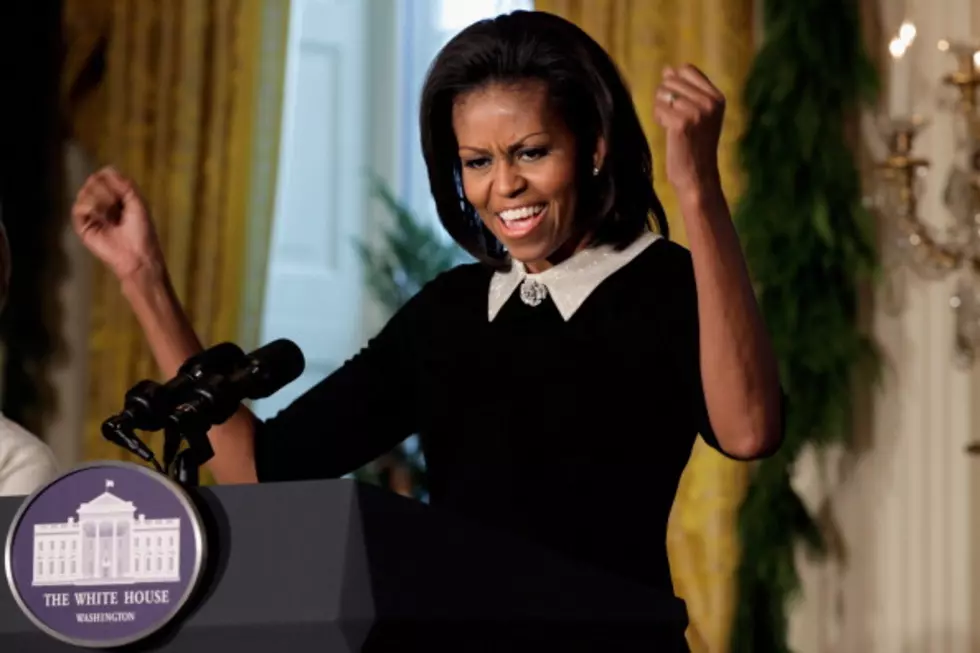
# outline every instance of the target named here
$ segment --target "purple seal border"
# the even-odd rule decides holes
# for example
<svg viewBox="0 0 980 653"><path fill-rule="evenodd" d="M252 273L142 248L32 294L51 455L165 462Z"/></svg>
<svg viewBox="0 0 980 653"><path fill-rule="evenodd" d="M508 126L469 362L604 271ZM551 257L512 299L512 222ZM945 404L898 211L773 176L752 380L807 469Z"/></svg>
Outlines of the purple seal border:
<svg viewBox="0 0 980 653"><path fill-rule="evenodd" d="M36 627L50 637L73 646L94 649L118 648L144 640L169 625L177 616L200 585L208 557L203 519L196 506L182 487L170 478L150 468L124 461L101 460L79 465L45 484L26 497L14 517L5 539L4 556L4 566L6 581L14 599L22 611ZM184 589L167 610L146 627L114 639L89 640L70 637L55 630L42 620L26 602L16 581L15 563L13 557L16 540L22 522L33 504L52 488L73 475L103 469L110 473L114 470L119 470L126 474L142 474L168 491L183 510L190 523L190 540L195 549L190 566L188 579L180 581Z"/></svg>

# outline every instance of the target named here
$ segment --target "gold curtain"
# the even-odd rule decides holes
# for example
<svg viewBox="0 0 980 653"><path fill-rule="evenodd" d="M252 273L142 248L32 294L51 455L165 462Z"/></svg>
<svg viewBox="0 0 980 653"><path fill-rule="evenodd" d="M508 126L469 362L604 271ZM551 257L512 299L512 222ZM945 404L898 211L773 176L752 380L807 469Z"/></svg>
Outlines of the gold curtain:
<svg viewBox="0 0 980 653"><path fill-rule="evenodd" d="M730 203L740 192L740 173L735 145L746 121L739 99L754 54L752 0L536 0L536 8L563 16L581 26L611 54L630 84L641 120L653 150L655 187L667 211L673 240L686 244L686 233L664 170L665 138L653 115L654 94L664 66L689 62L700 67L728 98L727 117L720 147L720 167L725 191ZM677 594L687 602L691 623L687 636L693 652L727 652L735 592L735 574L738 558L736 518L748 479L748 466L725 458L698 439L682 478L668 527L668 553Z"/></svg>
<svg viewBox="0 0 980 653"><path fill-rule="evenodd" d="M250 344L256 337L262 285L243 281L261 275L265 255L251 255L257 241L266 243L271 219L289 2L281 0L66 0L64 14L67 50L63 95L67 122L75 138L100 165L112 164L135 180L144 193L158 229L175 288L204 344L229 340ZM97 263L92 276L91 329L88 374L90 378L84 448L85 459L133 459L101 438L99 426L105 418L121 409L125 391L141 378L158 378L159 373L141 331L119 290L117 281ZM158 439L147 443L159 451Z"/></svg>

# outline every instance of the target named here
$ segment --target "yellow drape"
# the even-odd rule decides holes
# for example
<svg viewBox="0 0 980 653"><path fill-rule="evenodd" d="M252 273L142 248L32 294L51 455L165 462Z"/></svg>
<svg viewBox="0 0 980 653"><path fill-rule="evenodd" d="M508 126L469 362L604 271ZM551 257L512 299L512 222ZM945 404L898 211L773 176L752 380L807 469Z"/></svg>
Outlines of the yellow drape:
<svg viewBox="0 0 980 653"><path fill-rule="evenodd" d="M245 287L247 235L253 231L255 215L269 223L272 206L276 148L264 142L267 161L254 165L259 142L278 134L278 105L282 86L259 87L283 75L274 70L282 67L289 1L276 0L66 0L64 18L68 47L64 93L68 119L75 136L101 165L110 163L137 181L150 206L178 294L204 344L254 337L255 301L245 293L258 290ZM117 281L95 264L92 287L88 401L84 449L86 459L132 458L100 437L99 426L105 418L121 409L125 391L140 379L160 376L140 329L120 293ZM91 61L104 59L103 71L93 83ZM275 98L276 110L268 111L269 98ZM149 442L159 452L159 439ZM261 74L272 65L272 76Z"/></svg>
<svg viewBox="0 0 980 653"><path fill-rule="evenodd" d="M741 185L735 144L745 124L739 98L753 55L752 0L536 0L536 8L566 17L582 27L613 56L630 85L637 108L653 150L655 186L667 212L673 239L686 244L685 230L664 171L664 134L653 118L654 94L664 66L690 62L702 69L728 98L727 118L720 148L720 165L723 183L730 202L736 198ZM749 478L746 465L726 459L698 439L680 484L668 528L667 546L676 591L687 603L692 623L687 636L693 651L727 652L735 589L734 575L738 559L736 523L737 510Z"/></svg>

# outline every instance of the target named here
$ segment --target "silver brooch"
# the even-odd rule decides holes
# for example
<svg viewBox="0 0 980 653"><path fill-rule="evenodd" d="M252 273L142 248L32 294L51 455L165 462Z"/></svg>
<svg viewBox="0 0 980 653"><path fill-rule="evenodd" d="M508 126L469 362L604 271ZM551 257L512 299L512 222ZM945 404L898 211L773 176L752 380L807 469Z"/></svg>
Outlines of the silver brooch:
<svg viewBox="0 0 980 653"><path fill-rule="evenodd" d="M546 298L548 294L546 286L539 282L530 278L525 278L520 287L520 298L526 305L534 307L540 305L542 301Z"/></svg>

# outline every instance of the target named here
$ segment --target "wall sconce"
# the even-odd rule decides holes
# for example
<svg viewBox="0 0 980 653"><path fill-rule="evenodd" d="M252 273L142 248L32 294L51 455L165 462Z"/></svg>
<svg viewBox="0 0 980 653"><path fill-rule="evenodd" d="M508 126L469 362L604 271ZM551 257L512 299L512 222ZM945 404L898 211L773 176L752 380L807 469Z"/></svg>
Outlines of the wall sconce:
<svg viewBox="0 0 980 653"><path fill-rule="evenodd" d="M977 90L980 85L980 44L939 42L938 48L955 58L956 68L942 78L942 84L956 90L956 98L951 107L955 117L957 144L943 194L943 202L954 219L946 234L940 235L921 221L918 200L923 190L924 174L931 162L914 154L916 137L929 125L929 118L912 110L915 96L909 49L916 37L915 26L906 20L888 47L893 62L889 103L890 115L878 120L879 132L887 146L888 154L878 165L875 204L885 220L887 258L891 256L926 279L956 278L955 290L950 298L950 307L955 313L954 350L957 364L971 366L980 347L980 115L978 111Z"/></svg>

